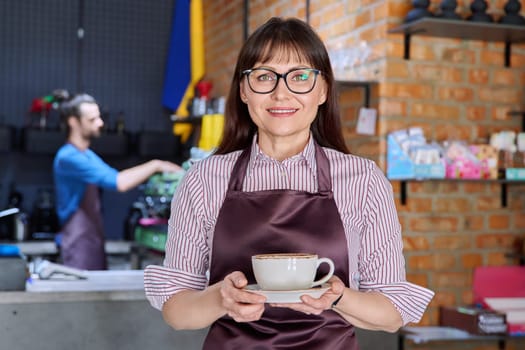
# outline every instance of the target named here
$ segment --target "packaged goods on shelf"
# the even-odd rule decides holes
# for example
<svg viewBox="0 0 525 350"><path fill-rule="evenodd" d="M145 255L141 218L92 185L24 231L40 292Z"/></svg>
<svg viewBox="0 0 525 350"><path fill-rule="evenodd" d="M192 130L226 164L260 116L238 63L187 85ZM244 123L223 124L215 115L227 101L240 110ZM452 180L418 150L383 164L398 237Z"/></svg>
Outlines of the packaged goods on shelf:
<svg viewBox="0 0 525 350"><path fill-rule="evenodd" d="M521 133L517 134L513 131L500 131L500 132L492 134L490 140L490 144L498 151L498 160L499 176L508 180L525 180L525 133Z"/></svg>
<svg viewBox="0 0 525 350"><path fill-rule="evenodd" d="M489 145L485 144L476 144L468 146L473 154L480 162L481 170L480 177L483 179L497 179L498 175L498 151L493 147Z"/></svg>
<svg viewBox="0 0 525 350"><path fill-rule="evenodd" d="M446 167L446 178L469 179L497 179L497 150L489 145L468 145L467 143L459 141L453 141L451 142L445 142L444 152L444 156Z"/></svg>
<svg viewBox="0 0 525 350"><path fill-rule="evenodd" d="M427 143L421 128L414 127L412 128L400 130L390 133L387 138L387 177L391 179L414 179L443 178L445 175L445 168L441 156L441 147L435 143Z"/></svg>
<svg viewBox="0 0 525 350"><path fill-rule="evenodd" d="M505 179L510 180L525 180L525 168L509 168L505 169Z"/></svg>
<svg viewBox="0 0 525 350"><path fill-rule="evenodd" d="M517 137L517 150L520 152L525 152L525 132L521 132L523 133L519 133Z"/></svg>

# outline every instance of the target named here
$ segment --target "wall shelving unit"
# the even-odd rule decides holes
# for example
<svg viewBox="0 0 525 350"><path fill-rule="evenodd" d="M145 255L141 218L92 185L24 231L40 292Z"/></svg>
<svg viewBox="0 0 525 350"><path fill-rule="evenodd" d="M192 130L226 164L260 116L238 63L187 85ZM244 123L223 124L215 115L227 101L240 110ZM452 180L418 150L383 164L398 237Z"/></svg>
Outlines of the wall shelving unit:
<svg viewBox="0 0 525 350"><path fill-rule="evenodd" d="M525 180L516 180L494 179L458 179L445 178L441 179L393 179L390 181L400 181L400 201L403 206L407 203L408 195L407 187L408 183L413 182L457 182L490 183L495 183L500 184L501 188L501 206L506 208L507 204L507 195L508 185L525 185Z"/></svg>
<svg viewBox="0 0 525 350"><path fill-rule="evenodd" d="M502 207L506 207L507 203L507 186L514 184L525 184L525 180L492 179L458 179L445 178L441 179L392 179L392 181L400 181L401 188L400 189L400 200L402 205L405 205L407 200L407 183L410 182L435 181L439 181L443 182L446 181L477 182L486 182L499 183L501 186L501 203ZM523 118L522 127L522 131L525 132L525 111L513 111L508 114L514 116L520 116Z"/></svg>
<svg viewBox="0 0 525 350"><path fill-rule="evenodd" d="M511 67L511 48L513 43L525 43L525 26L510 25L497 23L493 23L471 22L467 20L455 20L430 17L425 17L414 21L403 24L389 30L388 33L397 34L402 34L404 37L404 59L410 60L410 49L412 37L416 35L424 36L469 40L477 40L489 42L501 42L505 44L504 55L505 67ZM486 179L477 179L473 180L467 179L393 179L393 181L400 181L400 200L402 205L405 205L407 201L407 186L409 182L420 182L425 181L444 182L448 181L497 183L501 185L501 204L504 208L507 204L507 186L514 184L525 184L525 180L516 180L496 179L492 180ZM521 111L511 111L509 115L523 116L522 130L525 130L525 112Z"/></svg>
<svg viewBox="0 0 525 350"><path fill-rule="evenodd" d="M525 43L525 26L509 25L505 24L493 23L471 22L467 20L455 20L430 17L425 17L408 23L403 24L388 31L388 33L396 33L404 35L404 59L410 59L410 53L411 39L414 35L471 40L477 40L491 42L503 42L505 45L504 55L505 67L510 67L511 48L513 43Z"/></svg>
<svg viewBox="0 0 525 350"><path fill-rule="evenodd" d="M338 80L337 79L336 84L340 89L351 88L362 88L364 91L364 96L363 107L368 108L370 107L371 91L372 86L377 84L377 82L373 81L346 81Z"/></svg>

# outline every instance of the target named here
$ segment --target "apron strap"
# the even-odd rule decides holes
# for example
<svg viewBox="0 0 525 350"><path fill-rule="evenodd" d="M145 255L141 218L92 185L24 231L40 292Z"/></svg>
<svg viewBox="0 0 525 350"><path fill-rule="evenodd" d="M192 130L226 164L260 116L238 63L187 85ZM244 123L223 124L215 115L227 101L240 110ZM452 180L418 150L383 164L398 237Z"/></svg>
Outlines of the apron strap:
<svg viewBox="0 0 525 350"><path fill-rule="evenodd" d="M249 162L248 162L250 155L250 147L246 147L241 154L238 159L232 171L232 175L229 182L228 191L242 191L242 186L246 172L247 167Z"/></svg>
<svg viewBox="0 0 525 350"><path fill-rule="evenodd" d="M323 149L318 143L314 141L315 151L315 156L317 165L318 191L322 193L332 192L332 184L330 174L330 163ZM232 171L232 175L229 182L228 191L242 191L242 186L245 177L251 151L250 146L244 149L236 162Z"/></svg>
<svg viewBox="0 0 525 350"><path fill-rule="evenodd" d="M332 192L332 185L330 173L330 163L326 155L326 154L322 148L318 143L314 141L315 149L315 154L317 166L318 186L318 192L323 193Z"/></svg>

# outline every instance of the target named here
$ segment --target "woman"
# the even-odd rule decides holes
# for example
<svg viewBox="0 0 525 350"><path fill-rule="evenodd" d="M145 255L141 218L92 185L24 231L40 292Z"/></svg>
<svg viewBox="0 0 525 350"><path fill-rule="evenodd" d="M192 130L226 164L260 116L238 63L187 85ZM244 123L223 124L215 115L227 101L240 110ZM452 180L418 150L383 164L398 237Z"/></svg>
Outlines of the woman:
<svg viewBox="0 0 525 350"><path fill-rule="evenodd" d="M204 349L358 349L353 327L394 332L405 323L418 321L434 293L405 281L401 233L390 184L372 161L349 154L342 135L333 75L328 55L323 43L314 31L301 20L272 18L249 37L239 54L226 107L226 122L222 142L215 154L190 168L173 199L164 266L149 266L145 272L146 293L152 305L162 310L165 321L175 329L193 329L211 326L204 344ZM317 299L307 295L301 295L302 303L266 304L266 297L243 290L255 281L251 268L251 255L269 252L310 252L329 257L335 262L336 270L330 281L330 289Z"/></svg>

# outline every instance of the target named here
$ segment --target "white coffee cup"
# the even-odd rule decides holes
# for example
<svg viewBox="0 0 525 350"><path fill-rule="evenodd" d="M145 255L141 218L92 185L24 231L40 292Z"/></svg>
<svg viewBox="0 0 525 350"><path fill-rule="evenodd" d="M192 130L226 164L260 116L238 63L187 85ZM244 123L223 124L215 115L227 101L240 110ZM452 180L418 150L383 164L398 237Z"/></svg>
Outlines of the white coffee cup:
<svg viewBox="0 0 525 350"><path fill-rule="evenodd" d="M297 290L308 289L322 284L328 281L334 272L334 262L329 258L318 258L317 254L301 253L271 253L269 254L260 254L252 256L252 266L255 278L259 287L264 290ZM314 281L318 266L323 263L329 264L329 271L325 276L318 280Z"/></svg>

